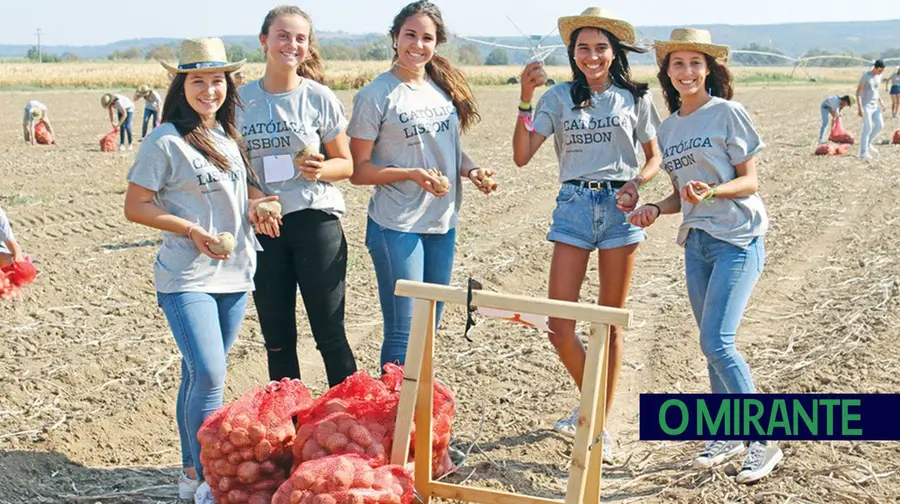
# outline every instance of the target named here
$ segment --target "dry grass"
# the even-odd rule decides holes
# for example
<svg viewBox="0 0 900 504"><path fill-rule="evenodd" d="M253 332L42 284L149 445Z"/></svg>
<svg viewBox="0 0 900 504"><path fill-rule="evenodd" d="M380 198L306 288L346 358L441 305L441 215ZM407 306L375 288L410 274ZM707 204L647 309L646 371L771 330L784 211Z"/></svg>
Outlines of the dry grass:
<svg viewBox="0 0 900 504"><path fill-rule="evenodd" d="M155 62L94 62L52 63L48 64L22 63L0 63L0 88L13 89L53 88L132 88L144 83L160 89L168 85L166 71ZM856 68L804 68L792 73L793 67L734 67L732 70L737 81L749 83L792 83L807 82L812 78L825 82L856 82L860 70ZM333 61L327 63L328 85L335 89L355 89L363 86L379 73L389 68L389 63L384 61ZM509 78L520 75L521 66L465 66L463 70L473 85L503 85ZM637 79L649 82L655 81L656 68L651 66L635 66L633 71ZM549 76L558 81L567 80L571 74L567 67L548 67ZM248 78L255 79L262 75L264 68L263 63L250 63L245 66L245 72Z"/></svg>

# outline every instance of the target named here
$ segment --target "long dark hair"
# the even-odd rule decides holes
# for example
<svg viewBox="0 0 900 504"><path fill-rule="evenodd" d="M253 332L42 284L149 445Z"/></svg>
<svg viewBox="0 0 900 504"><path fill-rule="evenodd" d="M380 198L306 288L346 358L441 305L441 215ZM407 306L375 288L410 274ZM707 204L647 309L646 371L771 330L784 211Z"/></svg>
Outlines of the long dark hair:
<svg viewBox="0 0 900 504"><path fill-rule="evenodd" d="M709 95L729 100L733 98L734 93L732 76L726 65L717 62L714 57L704 54L709 72L705 79L705 88ZM670 63L671 53L665 56L657 74L669 112L673 113L681 108L681 98L668 75L668 67Z"/></svg>
<svg viewBox="0 0 900 504"><path fill-rule="evenodd" d="M613 84L630 92L636 101L643 97L649 90L649 84L637 82L632 79L625 47L618 37L603 29L593 27L608 38L613 49L614 59L610 65L608 72ZM567 49L568 57L573 76L570 88L572 100L577 109L591 106L591 90L586 77L577 65L575 54L575 49L578 36L583 29L592 27L583 27L575 30L572 34ZM630 50L636 50L636 48L629 47Z"/></svg>
<svg viewBox="0 0 900 504"><path fill-rule="evenodd" d="M229 159L216 149L209 131L202 123L200 116L190 105L185 95L184 88L188 73L178 73L174 78L167 92L163 107L161 122L170 122L187 143L197 150L211 163L223 171L230 172ZM216 119L222 127L226 135L237 143L249 178L255 180L255 176L245 149L243 140L235 124L235 109L242 106L230 71L225 73L227 88L225 100L222 106L216 111Z"/></svg>
<svg viewBox="0 0 900 504"><path fill-rule="evenodd" d="M260 31L260 35L269 36L269 29L274 20L281 16L290 15L298 15L304 18L308 22L310 29L309 46L307 55L297 68L297 73L300 77L304 77L323 84L325 79L324 62L319 51L318 42L313 26L312 19L307 13L296 6L290 5L281 5L270 10L265 17Z"/></svg>
<svg viewBox="0 0 900 504"><path fill-rule="evenodd" d="M480 119L473 93L464 74L452 65L450 61L434 53L431 60L426 65L426 71L435 84L448 94L456 108L460 123L460 132L465 132L477 123ZM399 37L401 28L408 18L420 14L428 16L436 25L436 44L439 45L447 42L446 28L440 11L436 5L427 0L419 0L405 6L394 18L390 34L395 43ZM395 44L392 62L398 59L397 49Z"/></svg>

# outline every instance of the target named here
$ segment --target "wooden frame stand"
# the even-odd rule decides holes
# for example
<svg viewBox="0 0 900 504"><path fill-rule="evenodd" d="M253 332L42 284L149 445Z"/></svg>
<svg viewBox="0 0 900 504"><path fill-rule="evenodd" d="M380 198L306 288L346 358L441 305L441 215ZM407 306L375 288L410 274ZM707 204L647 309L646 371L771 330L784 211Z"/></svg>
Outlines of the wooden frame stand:
<svg viewBox="0 0 900 504"><path fill-rule="evenodd" d="M558 318L589 321L591 325L570 473L565 500L542 498L432 481L432 418L434 373L433 360L436 302L452 303L467 306L467 292L462 289L439 285L399 280L395 288L395 295L414 299L413 314L391 456L391 464L405 465L408 460L408 446L414 415L418 419L415 449L416 456L414 473L415 487L424 504L429 504L432 497L488 504L597 504L600 500L600 485L602 466L602 438L598 439L605 423L605 412L608 364L609 325L627 327L631 325L632 311L607 307L477 290L473 291L471 305Z"/></svg>

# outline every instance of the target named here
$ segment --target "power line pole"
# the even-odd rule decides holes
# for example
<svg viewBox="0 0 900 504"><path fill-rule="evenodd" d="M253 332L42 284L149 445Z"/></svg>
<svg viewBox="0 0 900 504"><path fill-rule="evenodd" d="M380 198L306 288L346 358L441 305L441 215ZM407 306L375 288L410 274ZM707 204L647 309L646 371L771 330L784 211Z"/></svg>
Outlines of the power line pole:
<svg viewBox="0 0 900 504"><path fill-rule="evenodd" d="M39 63L42 63L42 56L41 37L42 29L38 28L36 32L36 33L38 40L38 49Z"/></svg>

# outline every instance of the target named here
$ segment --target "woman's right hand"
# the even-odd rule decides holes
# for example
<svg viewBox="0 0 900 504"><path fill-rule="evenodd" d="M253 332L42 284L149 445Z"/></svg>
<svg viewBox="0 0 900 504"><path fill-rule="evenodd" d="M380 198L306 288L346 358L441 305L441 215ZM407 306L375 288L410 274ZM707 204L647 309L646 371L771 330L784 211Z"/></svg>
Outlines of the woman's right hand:
<svg viewBox="0 0 900 504"><path fill-rule="evenodd" d="M427 170L420 168L411 168L409 177L425 190L433 195L437 197L442 197L450 192L440 192L436 189L440 186L440 180Z"/></svg>
<svg viewBox="0 0 900 504"><path fill-rule="evenodd" d="M219 243L218 238L210 234L199 225L193 225L189 231L189 236L200 252L209 257L216 260L225 260L229 256L216 254L211 251L208 246L209 243Z"/></svg>
<svg viewBox="0 0 900 504"><path fill-rule="evenodd" d="M632 212L628 218L628 222L638 227L645 228L653 224L659 216L658 209L657 207L650 205L643 205Z"/></svg>
<svg viewBox="0 0 900 504"><path fill-rule="evenodd" d="M545 84L547 80L547 75L543 68L543 62L536 61L526 65L520 77L520 88L521 86L520 99L524 102L530 102L533 96L535 89L540 86Z"/></svg>

